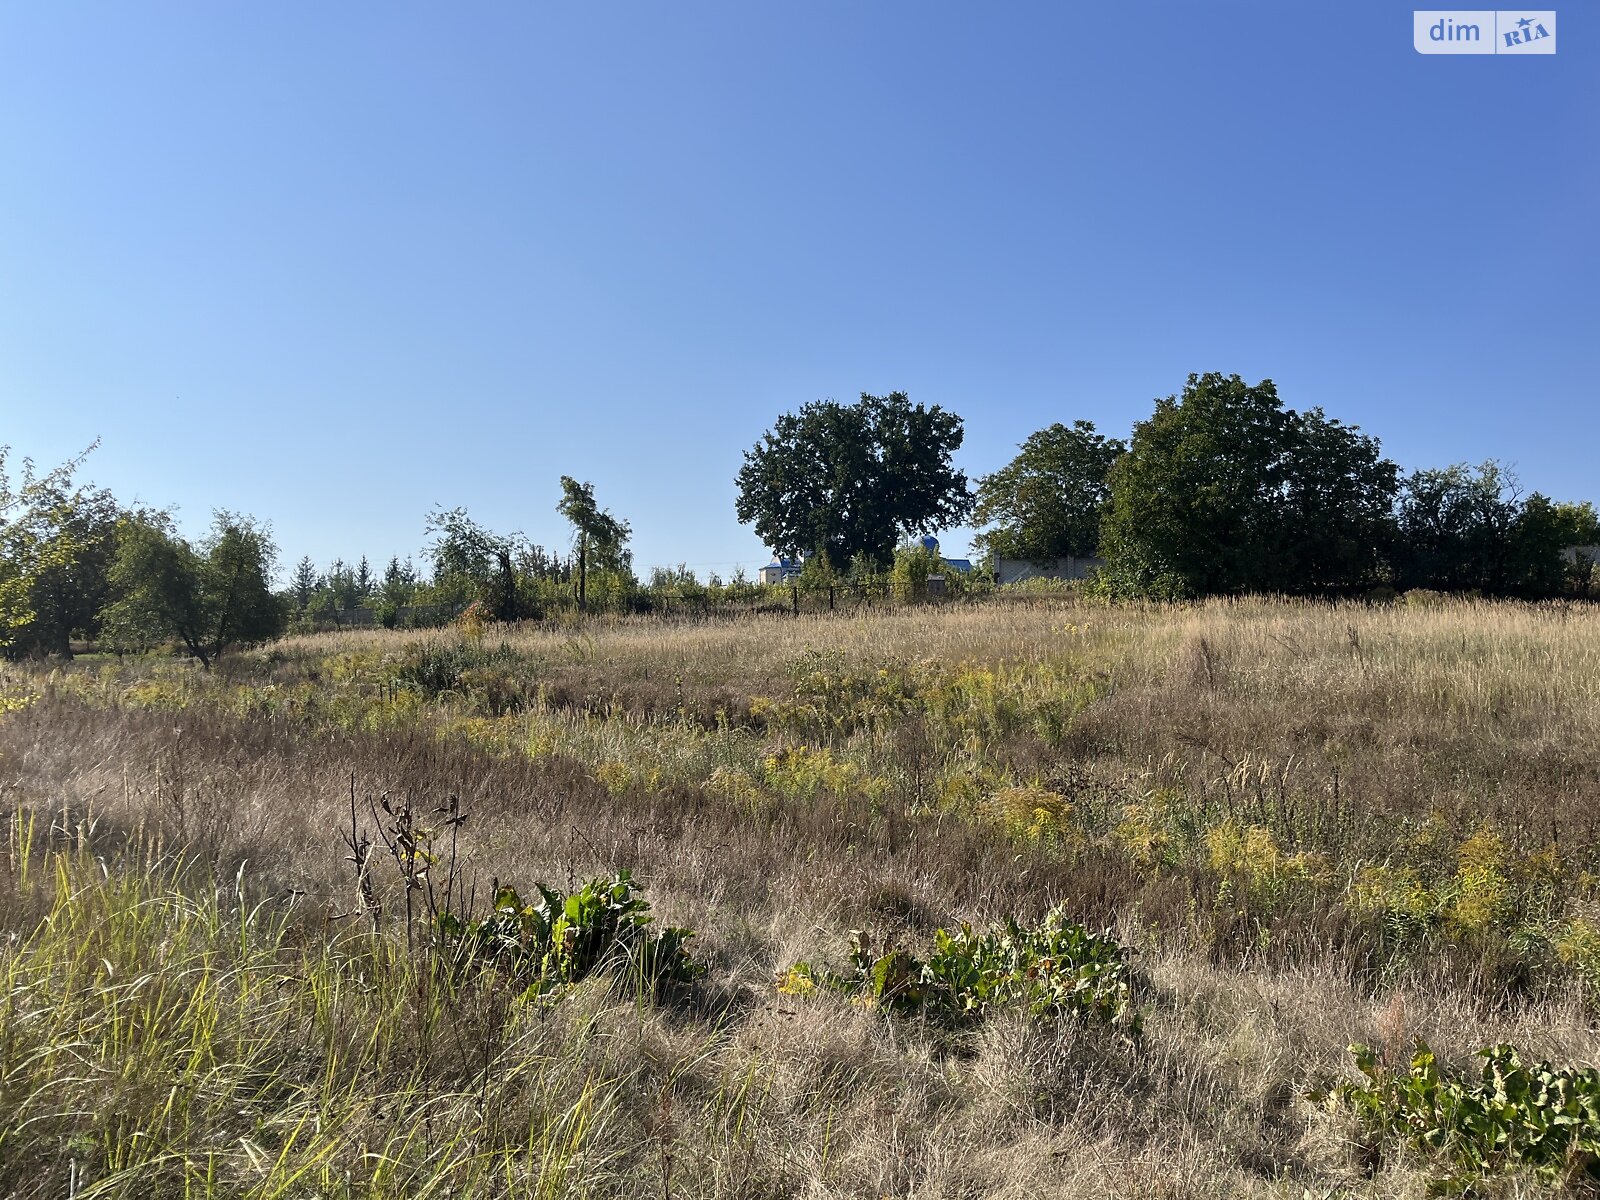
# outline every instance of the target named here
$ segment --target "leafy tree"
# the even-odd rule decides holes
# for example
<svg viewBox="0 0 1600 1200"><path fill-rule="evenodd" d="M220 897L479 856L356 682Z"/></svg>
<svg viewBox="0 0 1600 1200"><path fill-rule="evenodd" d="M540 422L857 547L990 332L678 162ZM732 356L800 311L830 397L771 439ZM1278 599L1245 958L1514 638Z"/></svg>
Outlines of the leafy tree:
<svg viewBox="0 0 1600 1200"><path fill-rule="evenodd" d="M595 501L592 482L580 483L569 476L561 476L563 496L557 507L559 513L571 523L574 529L574 545L578 561L578 596L580 609L586 609L588 572L591 561L612 570L627 570L628 558L624 548L631 532L629 524L616 518L607 510L601 510Z"/></svg>
<svg viewBox="0 0 1600 1200"><path fill-rule="evenodd" d="M337 625L341 622L343 610L334 591L325 585L313 593L304 614L312 621L313 627L324 624L332 624Z"/></svg>
<svg viewBox="0 0 1600 1200"><path fill-rule="evenodd" d="M888 595L890 587L889 572L884 569L879 562L862 551L851 558L847 574L848 580L853 590L861 595L870 599L882 598Z"/></svg>
<svg viewBox="0 0 1600 1200"><path fill-rule="evenodd" d="M737 566L723 586L723 596L727 601L742 603L756 600L761 597L763 589L759 581L750 579L743 566Z"/></svg>
<svg viewBox="0 0 1600 1200"><path fill-rule="evenodd" d="M814 594L826 593L839 582L839 576L825 550L805 557L796 585L803 593Z"/></svg>
<svg viewBox="0 0 1600 1200"><path fill-rule="evenodd" d="M669 610L673 600L691 603L704 603L722 587L713 572L710 583L702 583L687 563L681 563L673 567L659 566L652 568L647 589L652 602L665 604Z"/></svg>
<svg viewBox="0 0 1600 1200"><path fill-rule="evenodd" d="M1129 450L1110 470L1112 499L1102 527L1101 549L1109 564L1103 581L1117 592L1152 595L1188 595L1244 591L1301 591L1355 586L1376 578L1388 540L1396 477L1394 465L1381 457L1377 441L1314 410L1303 414L1284 408L1270 379L1249 386L1239 376L1191 375L1182 394L1158 400L1152 417L1136 425Z"/></svg>
<svg viewBox="0 0 1600 1200"><path fill-rule="evenodd" d="M692 569L685 562L672 567L659 566L652 568L648 585L652 591L692 594L702 591L703 587Z"/></svg>
<svg viewBox="0 0 1600 1200"><path fill-rule="evenodd" d="M1401 586L1455 590L1480 589L1498 592L1505 590L1517 574L1513 558L1513 536L1523 509L1520 486L1514 475L1498 462L1488 461L1475 468L1467 464L1415 471L1406 478L1398 506L1397 573Z"/></svg>
<svg viewBox="0 0 1600 1200"><path fill-rule="evenodd" d="M119 508L109 490L74 483L76 473L96 446L92 444L85 452L41 476L30 459L23 459L20 477L14 485L7 469L8 448L0 446L0 651L13 656L39 651L70 658L73 634L94 638L99 632L99 611L106 600L110 565L115 552Z"/></svg>
<svg viewBox="0 0 1600 1200"><path fill-rule="evenodd" d="M267 526L223 510L217 512L209 535L197 547L180 537L165 514L137 514L124 518L120 525L117 554L110 573L115 600L102 614L108 635L114 643L125 648L146 647L167 638L177 638L206 669L231 647L269 640L281 634L286 613L269 588L277 553Z"/></svg>
<svg viewBox="0 0 1600 1200"><path fill-rule="evenodd" d="M1032 434L1019 448L1020 452L1007 466L978 480L974 516L977 524L998 526L975 539L980 553L1006 558L1045 562L1067 556L1092 556L1097 553L1102 515L1111 495L1107 479L1111 467L1126 450L1125 442L1100 436L1091 422L1079 420L1070 427L1058 423Z"/></svg>
<svg viewBox="0 0 1600 1200"><path fill-rule="evenodd" d="M178 535L166 513L147 513L126 517L119 530L118 552L110 574L115 600L101 613L107 640L119 650L143 650L175 635L208 668L211 658L207 645L210 624L201 592L202 563L194 548Z"/></svg>
<svg viewBox="0 0 1600 1200"><path fill-rule="evenodd" d="M519 547L516 557L516 568L519 576L537 580L570 581L573 575L574 564L540 545L530 543Z"/></svg>
<svg viewBox="0 0 1600 1200"><path fill-rule="evenodd" d="M739 491L735 512L742 523L752 524L769 548L782 555L827 553L832 561L843 564L864 553L878 564L888 564L901 537L958 525L973 509L966 475L951 464L964 436L961 418L936 406L912 405L904 392L884 397L863 393L857 405L817 400L781 417L745 457L736 479Z"/></svg>
<svg viewBox="0 0 1600 1200"><path fill-rule="evenodd" d="M920 542L913 542L897 548L890 576L891 587L896 600L908 602L926 595L928 577L941 571L943 563L936 551Z"/></svg>
<svg viewBox="0 0 1600 1200"><path fill-rule="evenodd" d="M1385 569L1394 539L1394 504L1399 485L1397 465L1382 456L1378 441L1314 408L1297 415L1292 425L1282 511L1281 552L1272 586L1288 591L1344 588L1377 582Z"/></svg>
<svg viewBox="0 0 1600 1200"><path fill-rule="evenodd" d="M1512 572L1515 588L1530 596L1553 596L1576 590L1581 594L1587 592L1593 572L1593 563L1580 558L1570 563L1565 556L1568 549L1600 544L1600 519L1592 505L1556 502L1535 491L1523 504L1510 533Z"/></svg>
<svg viewBox="0 0 1600 1200"><path fill-rule="evenodd" d="M504 537L493 533L468 518L465 508L437 509L427 517L426 527L436 538L427 551L434 564L434 593L444 602L461 608L477 600L483 603L496 620L514 621L519 615L515 573L512 558L521 540L515 535Z"/></svg>

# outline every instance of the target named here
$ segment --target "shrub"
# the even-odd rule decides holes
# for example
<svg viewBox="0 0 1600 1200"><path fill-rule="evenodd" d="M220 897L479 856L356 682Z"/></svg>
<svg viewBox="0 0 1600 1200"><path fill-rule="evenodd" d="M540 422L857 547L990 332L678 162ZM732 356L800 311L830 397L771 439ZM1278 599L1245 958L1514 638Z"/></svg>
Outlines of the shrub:
<svg viewBox="0 0 1600 1200"><path fill-rule="evenodd" d="M780 796L793 800L806 800L814 797L820 792L840 797L863 794L875 799L885 789L883 781L870 777L852 762L837 760L827 748L812 749L802 745L778 750L763 761L765 783Z"/></svg>
<svg viewBox="0 0 1600 1200"><path fill-rule="evenodd" d="M38 693L24 683L14 682L8 679L0 679L0 715L12 712L18 712L30 707L38 701L39 697Z"/></svg>
<svg viewBox="0 0 1600 1200"><path fill-rule="evenodd" d="M1431 927L1438 917L1442 901L1423 881L1413 867L1377 865L1361 868L1350 883L1347 900L1354 911L1379 917L1394 934L1402 937L1419 933Z"/></svg>
<svg viewBox="0 0 1600 1200"><path fill-rule="evenodd" d="M1448 601L1448 596L1444 593L1425 588L1414 588L1403 592L1400 596L1401 602L1410 608L1437 608L1442 606Z"/></svg>
<svg viewBox="0 0 1600 1200"><path fill-rule="evenodd" d="M1165 789L1157 789L1141 800L1126 803L1112 832L1113 841L1128 858L1141 868L1151 870L1167 862L1171 838L1168 829L1173 798Z"/></svg>
<svg viewBox="0 0 1600 1200"><path fill-rule="evenodd" d="M708 791L732 803L753 809L759 805L763 794L758 786L744 770L724 765L716 767L706 781L706 787Z"/></svg>
<svg viewBox="0 0 1600 1200"><path fill-rule="evenodd" d="M1028 841L1043 842L1059 842L1069 838L1073 832L1070 824L1073 811L1073 804L1059 793L1046 788L1037 780L1026 785L1002 787L991 795L986 806L993 819L1012 835Z"/></svg>
<svg viewBox="0 0 1600 1200"><path fill-rule="evenodd" d="M1456 896L1450 915L1453 922L1463 930L1482 931L1501 925L1509 918L1514 906L1513 890L1508 874L1508 854L1503 838L1484 827L1462 843L1457 852Z"/></svg>
<svg viewBox="0 0 1600 1200"><path fill-rule="evenodd" d="M1555 949L1559 959L1581 979L1591 1003L1600 1001L1600 926L1587 917L1578 916L1565 923L1555 940Z"/></svg>
<svg viewBox="0 0 1600 1200"><path fill-rule="evenodd" d="M447 693L476 697L495 715L525 706L529 683L527 666L509 646L486 647L478 640L435 639L411 647L395 672L395 682L416 690L431 701Z"/></svg>
<svg viewBox="0 0 1600 1200"><path fill-rule="evenodd" d="M525 984L524 999L535 999L602 969L627 970L632 977L653 987L691 982L701 971L686 951L692 932L675 926L653 932L649 901L635 894L629 872L592 880L568 896L536 883L540 899L527 904L513 887L500 887L495 895L493 912L479 920L464 920L448 911L438 914L434 925L445 954L462 970L474 964L491 965Z"/></svg>
<svg viewBox="0 0 1600 1200"><path fill-rule="evenodd" d="M1036 1021L1090 1020L1117 1025L1133 1036L1140 1030L1140 1015L1134 1002L1132 972L1122 947L1108 934L1094 934L1056 908L1034 927L1024 928L1012 920L980 933L964 922L956 931L935 930L935 946L925 961L898 947L876 955L866 932L853 931L849 968L842 975L800 960L778 976L780 993L805 996L820 988L843 994L862 1006L903 1016L918 1016L949 1026L975 1021L1001 1009L1020 1009Z"/></svg>
<svg viewBox="0 0 1600 1200"><path fill-rule="evenodd" d="M1205 831L1204 838L1208 867L1227 881L1235 881L1255 900L1271 904L1285 898L1295 888L1316 887L1328 881L1330 866L1322 855L1311 852L1285 854L1270 829L1261 825L1242 826L1231 817Z"/></svg>
<svg viewBox="0 0 1600 1200"><path fill-rule="evenodd" d="M929 575L938 573L942 567L942 561L936 552L920 544L912 544L898 548L890 574L892 594L897 601L904 603L924 598L927 594L927 579Z"/></svg>
<svg viewBox="0 0 1600 1200"><path fill-rule="evenodd" d="M896 721L922 708L919 693L926 671L891 658L853 666L842 651L806 649L787 667L793 686L789 696L780 700L757 698L751 711L765 719L769 727L810 736L848 735L860 729Z"/></svg>
<svg viewBox="0 0 1600 1200"><path fill-rule="evenodd" d="M1555 1068L1545 1061L1527 1067L1514 1047L1505 1043L1478 1051L1484 1062L1478 1083L1441 1073L1433 1052L1420 1041L1407 1070L1385 1067L1375 1050L1361 1044L1350 1047L1366 1083L1342 1085L1331 1090L1327 1098L1351 1108L1375 1137L1398 1136L1434 1158L1444 1170L1433 1187L1435 1192L1466 1191L1478 1177L1513 1169L1530 1168L1547 1181L1600 1183L1600 1070Z"/></svg>

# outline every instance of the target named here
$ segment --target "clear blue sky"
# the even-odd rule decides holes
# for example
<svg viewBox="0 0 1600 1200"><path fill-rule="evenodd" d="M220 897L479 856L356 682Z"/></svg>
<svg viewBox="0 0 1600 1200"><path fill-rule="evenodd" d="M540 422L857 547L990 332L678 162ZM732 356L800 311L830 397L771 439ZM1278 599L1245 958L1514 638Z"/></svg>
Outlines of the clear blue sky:
<svg viewBox="0 0 1600 1200"><path fill-rule="evenodd" d="M592 479L601 502L632 522L639 566L686 561L703 573L769 557L732 513L739 457L778 413L810 399L900 389L965 417L967 472L993 470L1035 428L1084 417L1119 435L1195 370L1275 378L1286 401L1360 423L1405 467L1498 457L1558 498L1600 498L1600 254L1600 25L1594 0L1562 7L1555 57L1418 56L1410 9L1393 3L1118 3L1113 5L885 3L58 4L11 1L0 6L0 441L49 462L104 437L89 474L125 498L176 505L187 529L222 505L272 520L286 560L417 552L431 504L464 505L486 524L559 545L558 475Z"/></svg>

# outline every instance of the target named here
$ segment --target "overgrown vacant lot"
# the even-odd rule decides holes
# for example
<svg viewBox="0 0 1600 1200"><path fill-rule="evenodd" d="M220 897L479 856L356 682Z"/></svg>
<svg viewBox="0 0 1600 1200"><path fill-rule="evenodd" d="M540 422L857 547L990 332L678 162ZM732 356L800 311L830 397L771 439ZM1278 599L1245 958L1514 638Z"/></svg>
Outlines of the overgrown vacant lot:
<svg viewBox="0 0 1600 1200"><path fill-rule="evenodd" d="M1483 1154L1449 1102L1404 1090L1416 1038L1431 1045L1445 1076L1478 1080L1477 1049L1513 1042L1525 1059L1585 1068L1600 1058L1594 1005L1600 998L1600 610L1465 602L1330 606L1259 601L1112 609L1041 600L699 624L649 622L308 636L226 659L211 674L168 658L10 671L0 703L0 807L7 850L0 886L0 1193L22 1196L1420 1196L1439 1188L1518 1196L1585 1187L1597 1108L1529 1134L1556 1101L1506 1099ZM1376 1085L1358 1076L1350 1042L1374 1046ZM1404 1136L1438 1128L1433 1152ZM684 959L668 925L693 930Z"/></svg>

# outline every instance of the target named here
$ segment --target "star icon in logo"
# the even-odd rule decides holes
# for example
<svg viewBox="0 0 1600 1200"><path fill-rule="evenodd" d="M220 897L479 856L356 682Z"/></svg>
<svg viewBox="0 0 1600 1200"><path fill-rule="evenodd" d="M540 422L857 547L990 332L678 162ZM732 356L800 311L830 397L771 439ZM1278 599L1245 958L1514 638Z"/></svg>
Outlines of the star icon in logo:
<svg viewBox="0 0 1600 1200"><path fill-rule="evenodd" d="M1534 22L1529 18L1523 17L1516 23L1524 30L1530 25Z"/></svg>

